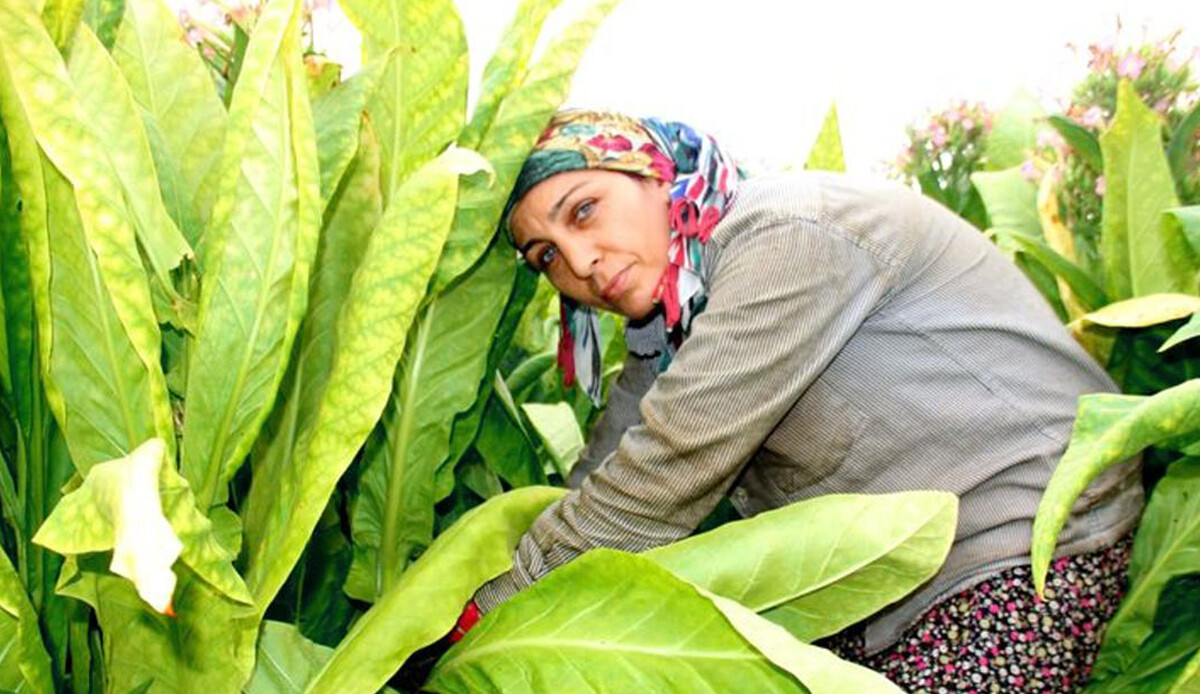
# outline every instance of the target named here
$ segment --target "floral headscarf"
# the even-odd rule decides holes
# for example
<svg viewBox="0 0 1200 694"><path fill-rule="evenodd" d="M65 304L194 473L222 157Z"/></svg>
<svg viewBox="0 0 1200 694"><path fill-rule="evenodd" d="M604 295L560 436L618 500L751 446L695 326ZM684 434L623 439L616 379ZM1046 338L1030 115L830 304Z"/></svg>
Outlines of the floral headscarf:
<svg viewBox="0 0 1200 694"><path fill-rule="evenodd" d="M706 291L701 270L704 245L733 199L739 177L736 166L711 137L698 133L685 124L654 119L636 119L615 113L568 109L557 114L547 127L522 168L502 219L505 232L511 237L509 221L513 207L534 185L560 172L584 169L606 169L651 177L672 183L670 191L668 266L654 296L663 306L659 314L639 325L625 328L629 350L642 355L661 353L660 371L666 367L689 331L692 319L704 309ZM599 403L601 392L601 354L599 320L593 309L561 295L561 332L557 358L566 387L577 381L593 401Z"/></svg>

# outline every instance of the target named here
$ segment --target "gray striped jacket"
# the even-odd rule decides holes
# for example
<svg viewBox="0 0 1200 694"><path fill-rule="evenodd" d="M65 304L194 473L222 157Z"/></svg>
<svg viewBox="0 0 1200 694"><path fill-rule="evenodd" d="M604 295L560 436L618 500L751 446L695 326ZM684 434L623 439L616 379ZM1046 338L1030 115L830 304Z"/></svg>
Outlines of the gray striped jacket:
<svg viewBox="0 0 1200 694"><path fill-rule="evenodd" d="M1103 370L1077 345L1023 274L973 227L939 205L898 185L829 174L806 173L784 178L747 180L704 251L709 301L668 370L655 375L656 358L629 357L574 476L579 487L545 511L519 543L512 570L484 586L475 597L484 612L586 549L600 546L639 551L687 536L726 493L744 516L828 493L941 489L961 497L956 542L939 574L921 589L870 620L866 633L868 651L884 648L933 603L1001 569L1028 561L1031 525L1041 493L1068 440L1079 394L1115 389ZM1060 554L1081 553L1108 545L1132 529L1143 504L1138 465L1134 462L1113 469L1089 488L1060 539Z"/></svg>

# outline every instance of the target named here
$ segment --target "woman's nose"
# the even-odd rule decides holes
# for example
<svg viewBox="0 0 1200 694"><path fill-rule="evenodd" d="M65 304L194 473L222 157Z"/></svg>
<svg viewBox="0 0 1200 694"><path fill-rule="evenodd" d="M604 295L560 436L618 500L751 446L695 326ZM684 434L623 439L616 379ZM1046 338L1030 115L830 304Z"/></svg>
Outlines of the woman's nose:
<svg viewBox="0 0 1200 694"><path fill-rule="evenodd" d="M582 279L590 277L601 258L600 252L596 245L585 238L576 238L565 244L560 244L559 250L573 274Z"/></svg>

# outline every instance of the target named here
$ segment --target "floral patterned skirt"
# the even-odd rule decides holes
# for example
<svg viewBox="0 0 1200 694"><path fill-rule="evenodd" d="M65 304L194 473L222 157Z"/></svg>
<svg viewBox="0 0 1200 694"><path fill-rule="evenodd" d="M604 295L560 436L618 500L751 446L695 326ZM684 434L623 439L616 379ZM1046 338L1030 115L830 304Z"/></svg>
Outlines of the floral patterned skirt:
<svg viewBox="0 0 1200 694"><path fill-rule="evenodd" d="M877 653L865 656L862 627L851 627L819 643L844 658L879 671L910 694L1021 692L1062 694L1078 692L1087 681L1105 627L1126 591L1126 575L1133 536L1127 536L1112 546L1091 553L1055 559L1048 574L1044 601L1035 596L1029 565L1013 567L934 605L893 645Z"/></svg>

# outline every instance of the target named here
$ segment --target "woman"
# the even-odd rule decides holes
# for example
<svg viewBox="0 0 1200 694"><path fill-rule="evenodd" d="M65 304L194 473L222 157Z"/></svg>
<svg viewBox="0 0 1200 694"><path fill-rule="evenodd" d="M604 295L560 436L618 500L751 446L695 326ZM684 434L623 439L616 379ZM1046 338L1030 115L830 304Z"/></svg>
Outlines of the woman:
<svg viewBox="0 0 1200 694"><path fill-rule="evenodd" d="M1034 601L1028 564L1032 518L1051 472L1067 444L1079 394L1115 389L1105 372L1078 347L1024 276L973 228L944 208L899 186L818 173L746 181L714 141L681 124L578 111L561 113L551 122L521 172L502 224L525 261L561 291L563 310L559 360L565 376L598 398L600 357L595 309L627 316L629 358L571 482L577 488L542 514L518 545L513 569L480 589L474 602L484 613L559 565L596 546L638 551L687 537L725 494L744 516L827 493L943 489L960 496L960 519L955 542L939 575L875 618L830 640L836 651L878 669L912 691L1073 691L1085 678L1103 626L1122 594L1129 535L1143 503L1136 461L1116 468L1089 488L1062 535L1047 586L1074 599Z"/></svg>

